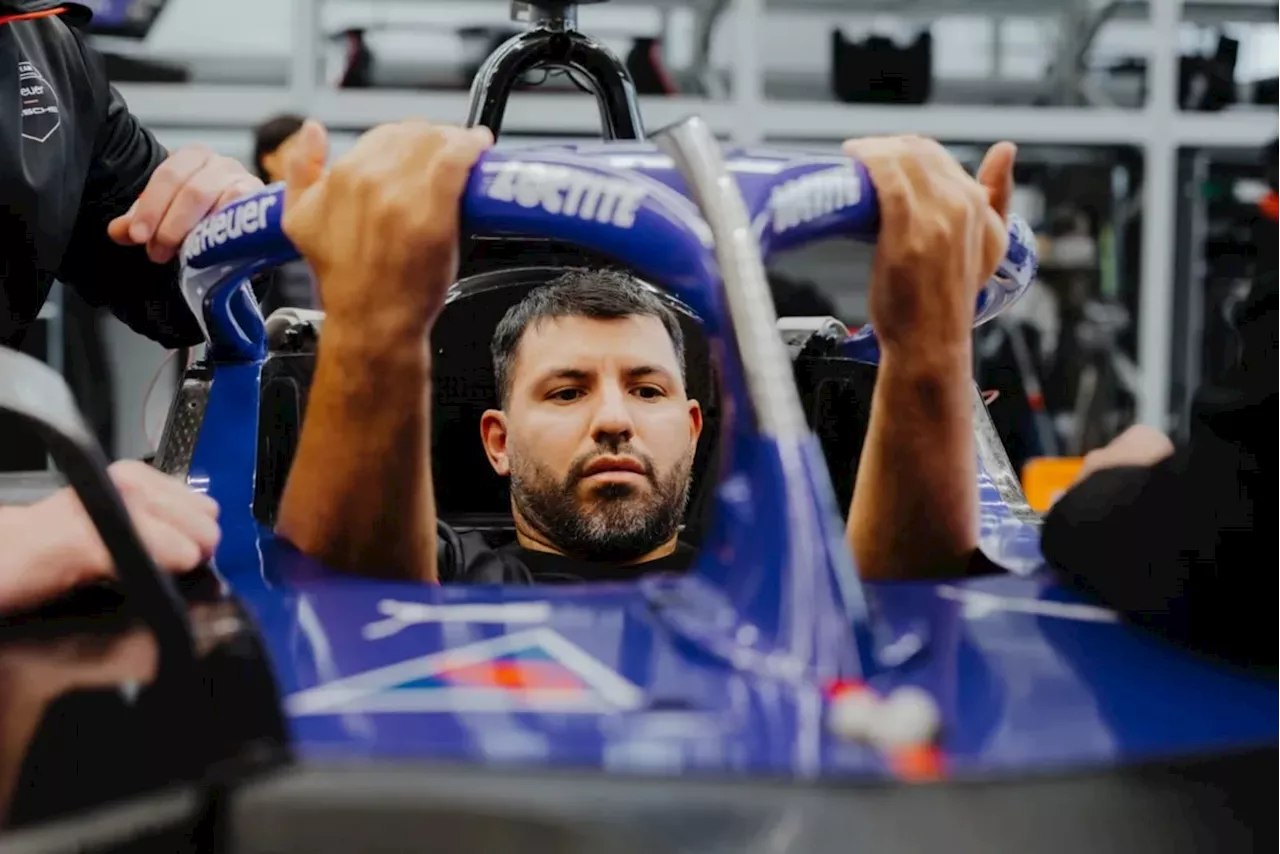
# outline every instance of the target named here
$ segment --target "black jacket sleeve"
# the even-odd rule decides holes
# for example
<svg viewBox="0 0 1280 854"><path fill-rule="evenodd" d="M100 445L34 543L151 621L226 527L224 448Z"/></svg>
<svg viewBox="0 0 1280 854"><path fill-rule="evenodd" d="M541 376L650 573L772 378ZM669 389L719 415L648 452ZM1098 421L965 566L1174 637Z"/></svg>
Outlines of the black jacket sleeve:
<svg viewBox="0 0 1280 854"><path fill-rule="evenodd" d="M1280 223L1260 214L1253 224L1254 265L1253 286L1241 308L1236 323L1240 335L1240 368L1244 374L1263 383L1280 375Z"/></svg>
<svg viewBox="0 0 1280 854"><path fill-rule="evenodd" d="M1193 405L1190 442L1168 459L1152 467L1104 470L1092 475L1061 498L1047 517L1041 541L1045 558L1063 578L1137 621L1193 648L1244 664L1274 670L1277 659L1274 638L1276 611L1269 598L1276 591L1277 537L1277 404L1275 279L1257 284L1246 310L1245 359L1222 384L1201 389Z"/></svg>
<svg viewBox="0 0 1280 854"><path fill-rule="evenodd" d="M120 94L108 82L100 55L81 44L100 110L92 158L74 231L57 276L92 304L107 307L134 330L172 349L201 343L204 336L178 290L178 262L161 265L151 263L143 247L124 247L113 242L107 234L108 222L127 211L145 187L154 170L168 154L155 139L130 113Z"/></svg>

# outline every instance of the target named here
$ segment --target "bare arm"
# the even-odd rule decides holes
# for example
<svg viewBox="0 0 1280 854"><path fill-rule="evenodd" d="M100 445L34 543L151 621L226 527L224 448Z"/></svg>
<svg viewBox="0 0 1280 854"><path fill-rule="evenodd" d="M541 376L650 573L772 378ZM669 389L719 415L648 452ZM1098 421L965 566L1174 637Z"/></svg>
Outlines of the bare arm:
<svg viewBox="0 0 1280 854"><path fill-rule="evenodd" d="M425 336L401 335L371 336L366 331L325 323L317 366L298 449L279 510L277 530L300 549L330 566L363 575L430 582L437 581L435 512L430 465L430 362Z"/></svg>
<svg viewBox="0 0 1280 854"><path fill-rule="evenodd" d="M845 149L865 165L878 192L882 224L869 295L869 310L880 341L882 355L847 526L847 537L863 578L874 580L906 580L960 575L977 547L978 520L975 447L971 411L972 319L977 292L994 271L1008 244L1004 216L1012 186L1013 147L1005 143L992 148L974 180L936 143L914 137L854 140Z"/></svg>
<svg viewBox="0 0 1280 854"><path fill-rule="evenodd" d="M313 268L326 314L313 385L298 448L278 513L277 530L305 553L336 569L367 576L436 582L436 522L430 464L430 380L429 331L457 274L458 205L472 166L492 141L487 131L437 127L416 120L378 127L361 137L354 148L326 172L327 139L322 126L308 121L289 153L284 229Z"/></svg>
<svg viewBox="0 0 1280 854"><path fill-rule="evenodd" d="M926 362L884 354L878 373L867 436L863 448L848 521L849 544L864 578L876 580L957 575L977 545L976 452L973 439L969 361L964 353L937 353L938 359Z"/></svg>

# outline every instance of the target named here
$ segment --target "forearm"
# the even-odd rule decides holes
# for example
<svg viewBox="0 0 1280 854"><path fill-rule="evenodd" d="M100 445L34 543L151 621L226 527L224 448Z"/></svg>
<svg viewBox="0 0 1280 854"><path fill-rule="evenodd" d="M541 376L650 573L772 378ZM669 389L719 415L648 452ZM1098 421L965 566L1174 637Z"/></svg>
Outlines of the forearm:
<svg viewBox="0 0 1280 854"><path fill-rule="evenodd" d="M0 613L13 613L38 606L48 599L74 586L79 579L78 568L70 543L74 538L66 534L65 523L59 525L59 520L49 520L40 505L0 507Z"/></svg>
<svg viewBox="0 0 1280 854"><path fill-rule="evenodd" d="M377 577L433 582L437 579L435 515L430 466L430 359L426 336L415 332L375 337L368 329L350 330L335 323L326 323L320 343L317 368L299 443L278 514L277 530L305 553L334 568Z"/></svg>
<svg viewBox="0 0 1280 854"><path fill-rule="evenodd" d="M923 360L913 354L905 360L885 351L878 372L867 436L860 459L846 534L863 578L871 580L902 580L951 576L961 573L977 543L976 455L972 430L970 361L967 344L951 354L934 351L934 358Z"/></svg>

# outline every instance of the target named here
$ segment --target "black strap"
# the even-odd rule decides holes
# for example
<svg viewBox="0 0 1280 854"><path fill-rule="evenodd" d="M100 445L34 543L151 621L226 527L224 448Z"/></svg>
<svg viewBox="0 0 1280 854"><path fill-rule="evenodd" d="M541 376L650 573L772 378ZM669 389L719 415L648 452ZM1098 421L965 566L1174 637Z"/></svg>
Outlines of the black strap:
<svg viewBox="0 0 1280 854"><path fill-rule="evenodd" d="M438 578L443 582L454 580L461 577L466 565L466 557L463 542L454 529L443 521L437 520L437 568Z"/></svg>

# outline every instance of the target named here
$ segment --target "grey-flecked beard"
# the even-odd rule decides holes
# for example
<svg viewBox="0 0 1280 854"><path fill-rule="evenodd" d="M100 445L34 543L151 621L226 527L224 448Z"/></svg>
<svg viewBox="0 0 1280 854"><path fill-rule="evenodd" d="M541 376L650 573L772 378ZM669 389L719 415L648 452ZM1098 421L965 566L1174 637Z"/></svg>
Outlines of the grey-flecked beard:
<svg viewBox="0 0 1280 854"><path fill-rule="evenodd" d="M664 477L657 476L651 459L624 444L616 447L600 448L575 460L561 482L543 467L510 448L512 500L522 516L546 541L564 554L581 559L606 562L634 561L664 544L677 534L687 506L690 490L693 449ZM642 492L628 483L605 483L593 489L586 504L579 501L577 490L586 466L603 454L629 456L641 461L652 489Z"/></svg>

